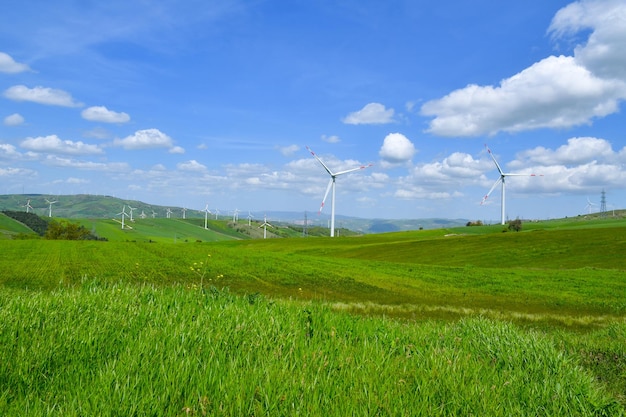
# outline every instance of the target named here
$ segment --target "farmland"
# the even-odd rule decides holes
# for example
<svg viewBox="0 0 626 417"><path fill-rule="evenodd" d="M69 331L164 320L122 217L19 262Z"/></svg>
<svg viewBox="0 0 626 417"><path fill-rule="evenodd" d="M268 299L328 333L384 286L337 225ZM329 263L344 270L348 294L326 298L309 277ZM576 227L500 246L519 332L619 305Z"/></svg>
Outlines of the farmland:
<svg viewBox="0 0 626 417"><path fill-rule="evenodd" d="M85 226L109 238L108 242L88 241L0 240L1 361L15 364L0 374L5 389L0 394L0 413L29 409L28 415L88 415L107 402L110 415L206 415L470 415L623 415L626 389L626 272L624 221L611 219L569 220L525 224L524 231L503 233L501 226L464 227L336 238L234 239L225 232L215 234L215 240L195 238L197 224L182 225L176 233L157 222L122 232L111 220L86 221Z"/></svg>

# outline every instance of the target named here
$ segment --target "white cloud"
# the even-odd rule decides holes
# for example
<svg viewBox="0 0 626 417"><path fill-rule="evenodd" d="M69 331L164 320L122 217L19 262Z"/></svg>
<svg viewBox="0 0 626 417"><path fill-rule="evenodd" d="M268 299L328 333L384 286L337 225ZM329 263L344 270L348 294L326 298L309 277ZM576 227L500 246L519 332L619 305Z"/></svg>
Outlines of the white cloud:
<svg viewBox="0 0 626 417"><path fill-rule="evenodd" d="M333 135L328 136L326 135L322 135L321 138L322 141L329 143L339 143L340 141L340 140L339 136Z"/></svg>
<svg viewBox="0 0 626 417"><path fill-rule="evenodd" d="M0 177L19 177L17 176L29 177L37 174L36 173L36 172L30 169L14 168L8 167L10 168L0 168Z"/></svg>
<svg viewBox="0 0 626 417"><path fill-rule="evenodd" d="M8 144L4 144L0 143L0 158L13 159L19 158L21 155L16 149L14 145Z"/></svg>
<svg viewBox="0 0 626 417"><path fill-rule="evenodd" d="M14 113L4 118L4 125L9 126L16 126L20 125L24 123L24 117L17 113Z"/></svg>
<svg viewBox="0 0 626 417"><path fill-rule="evenodd" d="M68 158L59 157L55 155L48 155L45 160L45 164L53 166L67 168L74 168L84 170L117 173L128 173L130 169L129 164L121 162L101 163L102 162L84 161L76 160Z"/></svg>
<svg viewBox="0 0 626 417"><path fill-rule="evenodd" d="M617 111L619 99L626 98L626 83L616 80L608 80L597 78L585 68L577 64L572 57L559 56L546 58L512 77L502 81L498 87L470 85L465 88L454 91L441 99L429 101L421 107L422 114L435 117L430 123L429 132L442 136L473 136L496 133L500 131L520 131L545 127L554 128L563 128L588 123L595 117L602 117Z"/></svg>
<svg viewBox="0 0 626 417"><path fill-rule="evenodd" d="M382 146L379 152L379 154L384 161L391 163L403 163L411 160L416 151L414 144L405 136L399 133L390 133L385 138Z"/></svg>
<svg viewBox="0 0 626 417"><path fill-rule="evenodd" d="M442 136L475 136L506 131L512 132L541 128L565 128L583 124L589 124L596 118L604 117L619 110L619 103L626 98L626 54L621 53L626 49L626 3L621 0L582 0L564 7L556 13L548 30L556 41L569 36L573 39L590 31L585 43L574 47L574 56L550 56L536 63L513 76L502 81L496 86L485 86L471 85L452 92L443 98L427 102L421 108L421 114L434 117L428 129L431 133Z"/></svg>
<svg viewBox="0 0 626 417"><path fill-rule="evenodd" d="M174 146L170 148L168 152L172 154L183 154L185 153L185 149L179 146Z"/></svg>
<svg viewBox="0 0 626 417"><path fill-rule="evenodd" d="M21 142L20 146L25 149L35 152L42 153L65 154L72 155L80 155L99 154L103 153L102 149L96 145L86 144L80 141L61 140L57 135L50 135L34 138L30 137Z"/></svg>
<svg viewBox="0 0 626 417"><path fill-rule="evenodd" d="M351 113L343 119L343 123L356 125L363 124L385 124L394 122L393 115L394 117L394 109L386 109L385 106L379 103L369 103L360 110L355 112Z"/></svg>
<svg viewBox="0 0 626 417"><path fill-rule="evenodd" d="M123 139L115 139L114 144L130 150L160 148L173 148L173 142L172 138L157 129L151 128L153 129L148 129L136 131L133 135L128 136Z"/></svg>
<svg viewBox="0 0 626 417"><path fill-rule="evenodd" d="M610 144L607 140L591 137L569 138L566 144L561 146L554 151L540 146L530 150L520 153L516 162L510 165L514 168L525 165L532 164L536 164L544 166L561 165L586 164L600 159L605 160L611 160L617 157Z"/></svg>
<svg viewBox="0 0 626 417"><path fill-rule="evenodd" d="M130 117L127 113L121 112L117 112L109 110L104 106L94 106L83 110L81 113L82 117L87 120L92 121L107 123L126 123L130 121Z"/></svg>
<svg viewBox="0 0 626 417"><path fill-rule="evenodd" d="M201 172L206 171L207 167L205 165L201 164L195 160L191 160L189 161L177 164L177 168L182 171L199 172Z"/></svg>
<svg viewBox="0 0 626 417"><path fill-rule="evenodd" d="M28 65L16 62L11 56L3 52L0 52L0 72L4 73L8 73L12 74L31 70Z"/></svg>
<svg viewBox="0 0 626 417"><path fill-rule="evenodd" d="M626 80L626 56L623 52L626 48L626 3L622 0L584 0L572 3L558 11L554 17L549 28L555 40L562 39L569 35L574 35L587 30L592 30L585 44L576 46L575 55L577 61L598 76Z"/></svg>
<svg viewBox="0 0 626 417"><path fill-rule="evenodd" d="M300 148L299 146L294 144L295 145L291 145L283 147L279 147L279 150L283 156L290 156L294 154L301 149Z"/></svg>
<svg viewBox="0 0 626 417"><path fill-rule="evenodd" d="M38 86L31 89L23 85L17 85L9 88L4 92L4 96L9 99L16 101L28 101L46 105L51 105L67 107L80 107L84 104L75 101L70 94L62 90L49 88Z"/></svg>

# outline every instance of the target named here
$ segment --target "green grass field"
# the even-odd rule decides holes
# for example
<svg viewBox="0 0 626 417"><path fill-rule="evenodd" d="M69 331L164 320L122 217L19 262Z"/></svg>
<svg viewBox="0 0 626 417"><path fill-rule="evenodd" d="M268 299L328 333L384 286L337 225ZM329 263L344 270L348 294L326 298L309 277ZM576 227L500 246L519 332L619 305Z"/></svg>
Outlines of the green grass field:
<svg viewBox="0 0 626 417"><path fill-rule="evenodd" d="M151 228L123 231L111 220L84 226L100 230L110 222L109 241L0 240L0 362L13 364L0 371L0 415L454 415L623 415L626 403L626 303L626 222L613 219L574 219L524 224L524 231L502 233L502 226L466 227L337 238L239 239L183 221L174 236L171 222L156 218ZM216 233L215 239L196 239L196 231Z"/></svg>

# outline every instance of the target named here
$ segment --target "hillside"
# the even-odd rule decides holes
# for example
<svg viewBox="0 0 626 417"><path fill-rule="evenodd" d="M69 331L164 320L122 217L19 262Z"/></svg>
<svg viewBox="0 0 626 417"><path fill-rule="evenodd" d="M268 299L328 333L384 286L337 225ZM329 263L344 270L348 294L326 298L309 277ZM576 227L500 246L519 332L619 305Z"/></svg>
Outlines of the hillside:
<svg viewBox="0 0 626 417"><path fill-rule="evenodd" d="M133 207L133 217L138 218L167 218L167 210L171 209L170 218L183 219L183 208L161 206L139 201L122 199L110 196L92 195L66 195L54 196L38 194L13 194L11 195L0 195L0 210L26 210L26 205L29 201L33 212L44 217L49 216L50 204L46 201L57 201L52 204L52 217L76 219L86 218L91 219L111 219L121 212L123 206ZM361 234L366 233L380 233L410 230L433 229L466 225L467 219L449 219L437 218L415 219L367 219L338 215L336 217L336 228ZM302 212L265 211L250 213L256 222L261 222L266 214L270 223L292 227L302 234L305 216L310 230L310 235L324 235L316 229L328 228L329 218L328 213ZM214 220L232 221L233 217L232 209L219 209L218 217L211 213L210 218ZM186 208L185 219L204 219L203 208ZM247 211L240 213L239 223L247 224Z"/></svg>

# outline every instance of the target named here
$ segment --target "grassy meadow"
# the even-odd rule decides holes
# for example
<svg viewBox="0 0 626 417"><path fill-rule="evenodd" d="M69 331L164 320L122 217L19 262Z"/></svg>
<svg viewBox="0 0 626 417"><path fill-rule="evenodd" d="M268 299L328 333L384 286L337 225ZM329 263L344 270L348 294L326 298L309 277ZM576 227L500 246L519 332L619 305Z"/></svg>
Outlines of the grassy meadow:
<svg viewBox="0 0 626 417"><path fill-rule="evenodd" d="M626 222L609 219L586 222L575 219L524 224L524 231L502 233L502 226L466 227L335 238L247 239L195 239L183 226L174 240L171 230L121 231L114 227L107 242L90 241L0 240L0 362L7 365L0 370L0 415L338 415L624 415L626 403Z"/></svg>

